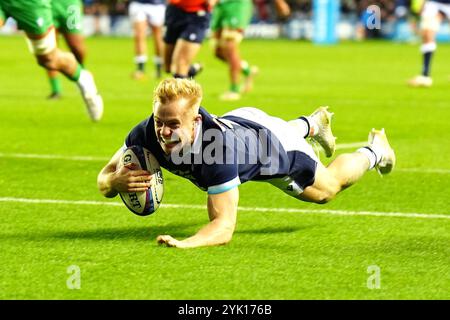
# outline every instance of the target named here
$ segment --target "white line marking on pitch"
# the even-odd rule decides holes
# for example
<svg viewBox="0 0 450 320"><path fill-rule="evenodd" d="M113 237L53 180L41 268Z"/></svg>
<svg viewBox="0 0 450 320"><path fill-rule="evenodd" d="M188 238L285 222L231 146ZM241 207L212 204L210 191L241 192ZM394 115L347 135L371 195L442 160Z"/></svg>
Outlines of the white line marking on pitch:
<svg viewBox="0 0 450 320"><path fill-rule="evenodd" d="M107 162L110 158L105 157L91 156L77 156L79 155L72 156L53 154L34 154L12 153L0 153L0 158L13 158L36 159L60 160L77 161L90 161ZM450 169L434 168L395 168L394 170L399 172L424 173L446 174L450 174ZM366 142L356 142L354 143L343 144L337 145L337 149L354 148L366 145Z"/></svg>
<svg viewBox="0 0 450 320"><path fill-rule="evenodd" d="M361 216L396 217L418 218L431 219L450 219L450 214L415 213L389 212L359 211L336 210L324 209L308 209L286 208L246 207L239 207L238 211L267 212L303 213L306 214L323 214L345 216ZM26 203L43 204L54 204L77 205L109 206L119 206L124 207L123 203L117 202L96 201L76 200L66 200L44 199L14 198L15 197L0 197L0 202ZM161 208L186 209L197 209L206 210L206 206L202 205L180 204L162 204Z"/></svg>
<svg viewBox="0 0 450 320"><path fill-rule="evenodd" d="M15 158L38 159L43 159L58 160L81 161L107 161L110 159L105 157L83 156L72 156L53 154L34 154L12 153L0 153L0 157L7 158Z"/></svg>

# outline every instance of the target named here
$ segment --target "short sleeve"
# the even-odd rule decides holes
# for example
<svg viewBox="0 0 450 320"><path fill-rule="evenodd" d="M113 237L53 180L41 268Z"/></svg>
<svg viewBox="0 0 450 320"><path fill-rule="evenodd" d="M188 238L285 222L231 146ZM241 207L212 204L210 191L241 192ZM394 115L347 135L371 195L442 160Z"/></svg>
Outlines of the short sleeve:
<svg viewBox="0 0 450 320"><path fill-rule="evenodd" d="M223 161L217 162L210 164L204 164L202 168L202 174L205 180L208 194L219 194L230 190L236 187L241 184L238 172L238 165L236 156L234 154L234 150L230 148L226 148L224 152L226 152L226 156L224 157Z"/></svg>
<svg viewBox="0 0 450 320"><path fill-rule="evenodd" d="M147 127L151 118L143 121L134 127L129 133L125 139L125 146L128 147L135 145L144 146L148 143L149 138L147 136Z"/></svg>

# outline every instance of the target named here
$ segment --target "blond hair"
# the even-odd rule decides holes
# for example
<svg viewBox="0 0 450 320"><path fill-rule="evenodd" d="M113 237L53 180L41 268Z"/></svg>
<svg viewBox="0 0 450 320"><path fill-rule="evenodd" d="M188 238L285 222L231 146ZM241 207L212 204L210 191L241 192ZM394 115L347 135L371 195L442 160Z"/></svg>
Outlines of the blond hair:
<svg viewBox="0 0 450 320"><path fill-rule="evenodd" d="M198 109L200 105L202 98L202 90L201 85L194 81L195 80L187 79L172 78L161 81L154 91L153 102L155 107L158 104L166 104L182 98L183 98L189 101L188 107Z"/></svg>

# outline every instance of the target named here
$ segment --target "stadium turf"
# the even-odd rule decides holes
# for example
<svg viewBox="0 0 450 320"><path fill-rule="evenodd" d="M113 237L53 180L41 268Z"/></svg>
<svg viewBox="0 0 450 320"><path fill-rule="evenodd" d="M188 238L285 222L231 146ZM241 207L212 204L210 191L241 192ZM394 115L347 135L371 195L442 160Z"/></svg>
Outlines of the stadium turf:
<svg viewBox="0 0 450 320"><path fill-rule="evenodd" d="M206 66L198 81L204 85L204 105L211 113L220 114L240 106L255 106L288 120L309 113L320 105L328 105L335 114L334 130L341 148L337 153L354 150L366 138L370 129L384 127L397 153L398 167L391 175L381 178L374 172L368 173L361 182L341 194L334 202L322 206L298 202L263 182L242 184L237 230L231 243L227 246L182 250L157 246L155 239L158 234L169 234L177 238L188 237L206 223L205 195L189 182L165 172L164 205L154 215L144 218L133 215L118 200L103 199L96 188L96 176L106 160L121 146L128 130L151 112L151 93L157 81L135 82L129 77L133 69L132 39L88 38L89 55L86 65L94 72L105 101L105 116L101 123L93 124L89 121L76 86L63 80L64 98L59 101L46 101L49 88L44 71L36 66L21 37L0 37L0 244L0 299L450 299L450 212L449 208L450 112L450 44L441 44L433 62L434 86L430 89L410 89L404 83L421 70L418 45L385 42L343 43L337 46L322 47L295 41L244 41L242 48L244 57L261 68L254 90L239 102L221 103L217 97L229 86L225 65L214 59L207 43L198 57ZM73 291L67 287L72 264L80 268L81 288ZM377 266L380 273L379 287L372 279Z"/></svg>

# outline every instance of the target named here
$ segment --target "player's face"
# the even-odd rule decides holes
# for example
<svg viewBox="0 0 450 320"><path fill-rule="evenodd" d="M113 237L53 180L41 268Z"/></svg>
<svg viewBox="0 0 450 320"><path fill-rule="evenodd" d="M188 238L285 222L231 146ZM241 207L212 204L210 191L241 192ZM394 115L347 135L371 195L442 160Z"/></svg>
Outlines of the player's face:
<svg viewBox="0 0 450 320"><path fill-rule="evenodd" d="M184 99L180 99L164 105L156 105L154 111L155 131L159 142L164 152L167 154L174 152L179 152L184 146L192 144L194 136L194 124L196 119L194 114L187 107L188 101Z"/></svg>

